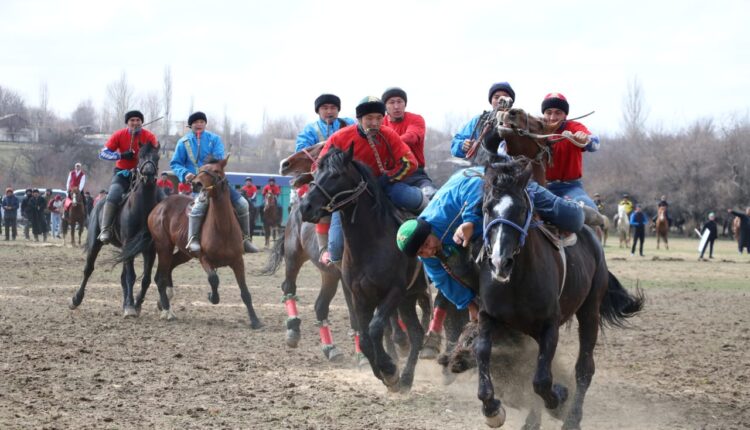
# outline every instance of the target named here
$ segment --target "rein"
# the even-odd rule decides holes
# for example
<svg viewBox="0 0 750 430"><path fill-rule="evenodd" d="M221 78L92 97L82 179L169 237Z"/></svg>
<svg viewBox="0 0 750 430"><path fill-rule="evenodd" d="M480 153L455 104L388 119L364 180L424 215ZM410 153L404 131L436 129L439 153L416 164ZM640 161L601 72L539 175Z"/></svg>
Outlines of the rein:
<svg viewBox="0 0 750 430"><path fill-rule="evenodd" d="M313 181L310 182L310 187L314 186L322 192L329 201L322 209L330 213L332 213L344 207L358 199L358 197L366 191L372 195L367 188L367 183L364 178L361 178L359 184L353 189L342 191L332 196L320 185ZM337 202L336 199L345 195L349 195L349 196Z"/></svg>
<svg viewBox="0 0 750 430"><path fill-rule="evenodd" d="M219 186L223 186L227 181L226 176L222 177L217 174L207 170L203 170L198 173L198 175L205 174L211 177L213 181L212 185L203 187L202 190L209 191Z"/></svg>
<svg viewBox="0 0 750 430"><path fill-rule="evenodd" d="M307 157L309 159L313 162L312 163L310 171L316 170L317 166L317 159L313 157L307 149L308 148L302 148L301 150Z"/></svg>

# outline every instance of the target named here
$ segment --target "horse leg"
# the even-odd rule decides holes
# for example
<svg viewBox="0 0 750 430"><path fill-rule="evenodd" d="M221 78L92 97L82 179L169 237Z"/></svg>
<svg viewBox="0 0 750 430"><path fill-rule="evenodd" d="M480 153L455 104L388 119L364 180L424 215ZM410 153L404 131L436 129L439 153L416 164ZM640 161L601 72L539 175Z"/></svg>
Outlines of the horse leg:
<svg viewBox="0 0 750 430"><path fill-rule="evenodd" d="M95 240L93 246L88 251L85 265L83 271L83 279L77 291L69 302L69 309L76 309L81 303L85 294L85 289L89 278L94 270L94 265L98 255L103 245L101 241Z"/></svg>
<svg viewBox="0 0 750 430"><path fill-rule="evenodd" d="M374 316L367 327L368 332L373 344L374 356L376 361L373 365L379 369L383 382L389 390L395 392L399 390L399 379L398 368L391 358L386 352L383 346L383 333L385 328L389 321L389 317L393 314L399 303L403 299L403 295L402 291L396 288L392 288L388 293L385 298L378 306Z"/></svg>
<svg viewBox="0 0 750 430"><path fill-rule="evenodd" d="M397 351L399 356L406 356L410 350L409 341L406 331L406 326L404 321L402 321L401 316L397 313L395 313L390 317L391 339L394 344L394 348L398 347ZM416 305L416 297L415 299L415 307Z"/></svg>
<svg viewBox="0 0 750 430"><path fill-rule="evenodd" d="M254 309L251 296L246 283L244 261L241 255L237 258L236 258L230 266L233 271L241 293L241 298L247 309L250 321L250 327L253 329L261 329L264 325L259 319ZM218 276L216 276L216 284L218 288ZM216 291L212 283L212 292ZM218 292L216 296L218 304Z"/></svg>
<svg viewBox="0 0 750 430"><path fill-rule="evenodd" d="M291 348L297 347L301 337L300 329L301 323L298 313L296 304L297 300L296 292L297 288L296 281L300 270L306 259L304 248L300 245L299 240L289 240L284 237L284 253L285 277L281 287L283 295L282 299L287 311L286 330L286 345Z"/></svg>
<svg viewBox="0 0 750 430"><path fill-rule="evenodd" d="M553 321L548 321L537 336L534 337L539 346L537 361L537 366L533 382L534 391L543 399L546 408L551 409L556 409L566 400L568 395L567 388L558 384L553 384L553 379L551 371L552 360L555 354L559 336L559 327Z"/></svg>
<svg viewBox="0 0 750 430"><path fill-rule="evenodd" d="M320 334L321 346L324 354L329 361L340 361L344 356L343 352L336 347L331 334L328 322L330 304L334 297L337 291L339 277L337 274L321 271L321 288L315 303L315 308L316 318L320 328Z"/></svg>
<svg viewBox="0 0 750 430"><path fill-rule="evenodd" d="M78 244L79 246L82 245L81 239L82 233L84 229L84 223L82 222L78 224Z"/></svg>
<svg viewBox="0 0 750 430"><path fill-rule="evenodd" d="M417 315L416 308L417 297L409 297L402 301L399 307L399 312L407 328L410 347L406 363L400 377L400 392L409 392L413 383L415 369L422 344L424 340L424 330Z"/></svg>
<svg viewBox="0 0 750 430"><path fill-rule="evenodd" d="M151 249L143 251L144 267L140 291L135 300L135 307L137 316L140 316L142 304L151 282L151 275L155 259L155 250Z"/></svg>
<svg viewBox="0 0 750 430"><path fill-rule="evenodd" d="M657 250L660 249L660 241L661 237L658 231L657 232L656 236L657 238L657 248L656 248Z"/></svg>
<svg viewBox="0 0 750 430"><path fill-rule="evenodd" d="M168 286L170 285L171 273L174 267L172 249L167 249L165 250L159 250L157 269L155 278L159 295L158 307L161 312L159 318L168 321L176 320L176 315L171 311L170 299L167 290Z"/></svg>
<svg viewBox="0 0 750 430"><path fill-rule="evenodd" d="M374 310L374 306L364 303L358 302L353 304L355 305L355 314L358 327L363 327L357 336L359 341L358 344L361 352L368 362L374 374L378 379L383 380L380 368L376 364L375 348L374 341L371 337L369 331L365 328L369 327L373 317ZM359 358L360 364L365 359Z"/></svg>
<svg viewBox="0 0 750 430"><path fill-rule="evenodd" d="M669 250L668 241L668 237L667 233L664 234L664 238L665 246L666 250Z"/></svg>
<svg viewBox="0 0 750 430"><path fill-rule="evenodd" d="M121 283L123 291L123 317L135 317L138 315L134 305L133 290L136 276L134 266L134 260L130 258L130 260L123 262L123 268L121 276Z"/></svg>
<svg viewBox="0 0 750 430"><path fill-rule="evenodd" d="M492 340L492 334L494 327L494 320L486 312L481 311L479 315L479 332L474 342L474 349L478 370L478 399L483 403L482 412L485 417L486 424L490 427L495 428L502 426L505 421L506 413L500 401L494 397L494 389L490 372L490 367Z"/></svg>
<svg viewBox="0 0 750 430"><path fill-rule="evenodd" d="M357 364L360 368L366 365L367 358L361 350L360 341L360 328L359 321L357 317L351 291L346 284L342 276L340 278L342 286L342 290L347 307L350 323L350 329L351 333L350 336L354 339Z"/></svg>
<svg viewBox="0 0 750 430"><path fill-rule="evenodd" d="M600 316L594 300L589 297L582 307L575 313L579 324L579 353L575 367L576 373L576 391L571 408L564 420L563 429L568 430L579 429L583 414L583 405L585 396L595 372L595 365L593 355L598 336Z"/></svg>

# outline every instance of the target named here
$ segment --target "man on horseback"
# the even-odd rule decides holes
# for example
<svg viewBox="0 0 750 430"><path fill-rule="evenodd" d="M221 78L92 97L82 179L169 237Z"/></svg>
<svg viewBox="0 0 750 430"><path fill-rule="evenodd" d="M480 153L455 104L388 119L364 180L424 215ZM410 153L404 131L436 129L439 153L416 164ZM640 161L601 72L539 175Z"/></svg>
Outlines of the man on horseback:
<svg viewBox="0 0 750 430"><path fill-rule="evenodd" d="M628 193L623 193L622 198L622 199L618 204L618 206L622 206L628 216L630 216L633 210L633 202L632 202Z"/></svg>
<svg viewBox="0 0 750 430"><path fill-rule="evenodd" d="M663 207L664 209L664 213L667 219L667 224L670 228L671 227L673 223L673 221L668 209L669 208L669 204L666 199L666 195L662 195L657 205L657 211L659 210L658 209ZM658 213L653 218L652 220L655 224Z"/></svg>
<svg viewBox="0 0 750 430"><path fill-rule="evenodd" d="M472 319L476 319L477 307L473 300L478 290L478 275L468 246L474 241L482 238L483 228L482 206L484 167L473 167L458 171L440 188L432 200L416 220L410 220L401 225L397 235L397 247L408 256L419 256L423 263L425 271L438 290L460 310L468 307ZM575 202L559 198L532 180L526 189L532 201L536 212L543 220L551 223L566 231L577 232L582 228L584 220L583 209ZM430 342L438 346L446 310L436 306L425 344Z"/></svg>
<svg viewBox="0 0 750 430"><path fill-rule="evenodd" d="M221 160L225 158L224 145L221 139L218 135L206 130L207 118L204 112L193 112L188 119L188 125L191 130L177 142L174 154L170 163L170 167L181 182L190 182L196 175L199 168L209 159ZM200 231L203 219L207 212L208 206L208 197L201 191L195 198L189 217L188 238L187 250L196 254L200 252ZM257 248L251 243L251 233L249 206L246 199L242 197L236 189L229 187L231 201L236 212L243 236L243 245L246 253L258 252Z"/></svg>
<svg viewBox="0 0 750 430"><path fill-rule="evenodd" d="M103 244L109 244L112 238L112 228L115 215L125 193L130 189L132 170L138 166L138 155L141 144L149 144L154 147L158 147L157 139L151 132L141 127L145 118L140 111L134 110L126 113L125 118L126 128L116 131L107 142L99 155L101 160L115 161L115 168L111 183L102 212L102 223L101 232L98 238Z"/></svg>
<svg viewBox="0 0 750 430"><path fill-rule="evenodd" d="M576 141L579 145L574 144L566 139L556 139L551 146L554 163L548 166L546 171L547 187L553 194L562 197L568 197L575 201L579 201L593 209L597 209L596 205L586 193L583 188L582 179L582 155L583 151L596 152L600 147L599 137L593 134L581 123L566 118L569 112L569 104L566 98L560 93L548 93L540 105L546 123L557 126L554 132Z"/></svg>
<svg viewBox="0 0 750 430"><path fill-rule="evenodd" d="M307 124L298 135L295 146L295 152L327 140L333 134L339 130L355 123L355 119L338 117L341 107L341 101L339 97L333 94L322 94L314 101L315 111L319 118L317 121Z"/></svg>
<svg viewBox="0 0 750 430"><path fill-rule="evenodd" d="M603 214L604 212L605 206L603 202L599 193L595 193L593 196L594 198L594 202L599 213Z"/></svg>
<svg viewBox="0 0 750 430"><path fill-rule="evenodd" d="M333 146L342 150L348 150L350 146L354 145L354 159L368 166L379 180L381 186L396 207L418 213L426 206L428 200L419 188L401 182L417 169L417 161L411 150L391 128L382 126L386 109L385 104L377 97L365 97L356 108L357 124L346 127L329 138L319 156L319 161ZM329 225L324 221L317 224L318 239L321 252L320 261L325 264L339 263L343 256L343 232L338 212L333 212Z"/></svg>
<svg viewBox="0 0 750 430"><path fill-rule="evenodd" d="M403 89L396 87L386 89L381 100L385 103L387 114L384 119L383 125L392 128L410 148L418 163L417 170L402 181L407 184L419 187L428 198L433 197L437 189L425 171L425 163L424 148L426 128L424 118L420 115L405 111L407 103L407 95Z"/></svg>
<svg viewBox="0 0 750 430"><path fill-rule="evenodd" d="M486 133L485 130L494 119L493 113L499 109L508 109L512 106L516 96L514 91L508 82L499 82L492 85L489 90L488 99L492 109L474 117L459 130L455 135L451 144L451 154L456 157L475 160L475 164L482 164L475 157L479 152L484 150L479 143L483 138ZM497 152L504 152L504 142L501 142Z"/></svg>
<svg viewBox="0 0 750 430"><path fill-rule="evenodd" d="M68 219L72 196L71 193L73 188L78 188L82 197L84 194L84 188L86 180L86 175L82 168L81 162L77 162L74 166L74 169L70 171L66 181L66 186L67 198L64 204L64 210L63 219Z"/></svg>
<svg viewBox="0 0 750 430"><path fill-rule="evenodd" d="M242 188L246 193L246 197L249 201L254 202L257 194L257 187L255 186L251 177L246 177L245 180L245 184Z"/></svg>

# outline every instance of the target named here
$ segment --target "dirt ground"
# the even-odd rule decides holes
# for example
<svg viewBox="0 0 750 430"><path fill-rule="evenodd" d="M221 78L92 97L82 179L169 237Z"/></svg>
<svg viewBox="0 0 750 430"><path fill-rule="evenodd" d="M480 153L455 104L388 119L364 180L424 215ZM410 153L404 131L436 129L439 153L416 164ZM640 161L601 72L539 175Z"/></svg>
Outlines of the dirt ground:
<svg viewBox="0 0 750 430"><path fill-rule="evenodd" d="M251 429L486 429L476 397L476 374L461 375L453 385L444 386L436 363L420 361L413 390L408 394L389 394L370 372L354 367L353 345L347 334L347 317L341 293L332 306L333 339L350 356L342 363L327 363L321 352L312 308L319 284L314 268L308 264L301 275L299 309L303 322L301 347L289 350L284 343L286 313L280 301L283 269L274 277L248 277L254 303L266 327L252 332L230 270L221 269L220 305L209 304L207 279L195 261L175 271L177 290L173 305L178 321L162 322L155 306L156 288L151 289L140 319L122 319L119 269L100 262L80 309L71 312L66 304L80 281L84 258L79 249L63 248L59 241L39 245L22 239L14 243L0 242L3 277L0 295L0 429L246 428ZM750 423L750 258L736 255L730 242L719 242L715 261L698 263L694 240L671 241L673 251L655 251L647 238L646 257L632 257L611 239L607 252L611 270L628 289L640 284L647 294L647 307L628 330L608 329L601 337L596 353L597 371L585 403L583 428L596 429L749 429ZM570 380L577 351L576 324L563 331L556 361L556 378ZM507 428L520 428L525 417L525 405L506 398ZM267 253L245 257L249 275L265 263ZM543 429L559 428L562 423L544 414ZM519 377L523 390L531 391L531 376Z"/></svg>

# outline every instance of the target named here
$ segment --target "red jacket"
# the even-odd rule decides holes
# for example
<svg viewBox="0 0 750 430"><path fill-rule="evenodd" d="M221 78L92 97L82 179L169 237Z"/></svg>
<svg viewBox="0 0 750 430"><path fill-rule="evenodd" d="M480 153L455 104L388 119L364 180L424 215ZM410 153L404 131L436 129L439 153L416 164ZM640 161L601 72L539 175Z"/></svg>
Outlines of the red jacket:
<svg viewBox="0 0 750 430"><path fill-rule="evenodd" d="M552 146L553 164L552 166L547 165L546 176L547 181L570 181L582 178L582 154L585 150L574 145L566 139L558 140L555 138ZM566 130L574 133L582 131L589 135L592 133L581 123L574 121L565 121L561 128L559 128L555 133L561 133Z"/></svg>
<svg viewBox="0 0 750 430"><path fill-rule="evenodd" d="M105 145L107 149L121 153L131 150L135 152L135 158L128 160L121 159L116 161L115 166L120 169L129 170L137 167L138 161L139 143L150 144L155 147L158 145L156 137L149 131L143 128L132 140L128 127L114 132Z"/></svg>
<svg viewBox="0 0 750 430"><path fill-rule="evenodd" d="M263 189L262 194L264 196L269 192L277 196L281 195L281 190L279 186L275 184L274 185L268 184L266 185L265 185Z"/></svg>
<svg viewBox="0 0 750 430"><path fill-rule="evenodd" d="M241 188L246 191L247 197L248 198L253 198L254 196L257 192L257 187L254 185L246 185Z"/></svg>
<svg viewBox="0 0 750 430"><path fill-rule="evenodd" d="M192 185L189 183L184 182L180 182L178 185L178 193L182 194L185 193L192 193Z"/></svg>
<svg viewBox="0 0 750 430"><path fill-rule="evenodd" d="M173 186L172 182L167 179L158 179L156 183L158 188L173 188Z"/></svg>
<svg viewBox="0 0 750 430"><path fill-rule="evenodd" d="M388 114L385 118L383 124L393 129L409 147L417 160L418 167L423 168L425 165L424 148L424 144L426 129L424 118L416 113L405 112L404 117L399 121L393 121Z"/></svg>
<svg viewBox="0 0 750 430"><path fill-rule="evenodd" d="M388 127L382 127L379 134L376 138L376 150L383 165L384 171L380 169L373 151L365 136L360 133L357 124L344 128L333 134L326 142L319 156L319 161L333 146L343 151L348 151L350 145L354 143L354 159L368 165L376 177L385 174L393 180L400 180L414 172L417 167L417 161L410 149L401 139L397 133Z"/></svg>

